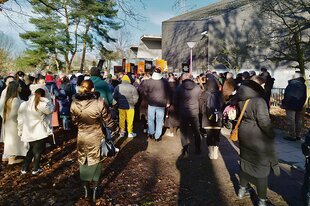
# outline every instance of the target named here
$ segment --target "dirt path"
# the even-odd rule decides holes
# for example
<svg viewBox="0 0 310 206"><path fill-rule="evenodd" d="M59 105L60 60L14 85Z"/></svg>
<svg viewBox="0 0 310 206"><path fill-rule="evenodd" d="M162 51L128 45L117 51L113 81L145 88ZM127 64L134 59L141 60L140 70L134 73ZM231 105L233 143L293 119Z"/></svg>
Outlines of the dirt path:
<svg viewBox="0 0 310 206"><path fill-rule="evenodd" d="M138 137L133 139L125 138L117 140L117 144L121 149L117 157L105 159L100 186L104 189L95 205L196 205L252 205L256 200L256 195L239 201L236 196L238 185L238 155L236 150L225 137L221 137L220 148L221 157L217 160L210 160L207 156L207 148L204 140L202 146L202 155L196 155L191 151L189 159L184 159L180 156L181 152L180 138L163 136L163 141L157 142L150 140L138 129ZM14 166L3 165L0 174L0 205L92 205L89 201L82 198L83 193L78 172L79 168L76 157L76 139L70 139L48 153L45 157L44 172L36 177L29 175L19 176L20 165ZM281 165L282 171L282 176L278 178L270 176L270 189L267 194L273 205L301 205L299 193L303 175L297 171L293 171L286 165ZM50 169L46 164L47 158L51 163Z"/></svg>

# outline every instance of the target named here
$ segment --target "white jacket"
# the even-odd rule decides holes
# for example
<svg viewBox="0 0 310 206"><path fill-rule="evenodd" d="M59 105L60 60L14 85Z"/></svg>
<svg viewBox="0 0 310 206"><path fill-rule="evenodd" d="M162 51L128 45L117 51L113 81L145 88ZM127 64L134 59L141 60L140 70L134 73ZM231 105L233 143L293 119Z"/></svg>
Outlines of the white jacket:
<svg viewBox="0 0 310 206"><path fill-rule="evenodd" d="M35 109L34 100L34 96L31 96L27 102L23 102L20 107L18 113L18 133L20 137L21 135L21 140L25 142L31 142L46 138L53 133L50 126L50 120L46 117L53 112L55 108L51 101L46 98L41 97L39 103L37 107L37 112Z"/></svg>

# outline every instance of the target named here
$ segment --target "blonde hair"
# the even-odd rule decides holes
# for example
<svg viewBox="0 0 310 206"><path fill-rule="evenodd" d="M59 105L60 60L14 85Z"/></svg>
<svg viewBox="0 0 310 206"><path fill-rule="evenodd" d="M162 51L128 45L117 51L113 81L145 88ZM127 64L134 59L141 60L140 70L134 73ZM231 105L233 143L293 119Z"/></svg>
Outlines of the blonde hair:
<svg viewBox="0 0 310 206"><path fill-rule="evenodd" d="M92 81L90 80L83 80L80 85L80 87L79 91L82 95L83 94L87 93L92 92L93 88L94 90L94 85Z"/></svg>

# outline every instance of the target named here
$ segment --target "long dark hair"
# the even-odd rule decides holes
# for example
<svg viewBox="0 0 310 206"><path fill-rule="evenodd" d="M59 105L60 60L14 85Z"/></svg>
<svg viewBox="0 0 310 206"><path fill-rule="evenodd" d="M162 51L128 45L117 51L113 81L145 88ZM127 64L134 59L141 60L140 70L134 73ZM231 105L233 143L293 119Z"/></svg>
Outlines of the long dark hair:
<svg viewBox="0 0 310 206"><path fill-rule="evenodd" d="M35 92L34 96L35 95L34 99L35 107L36 112L38 110L37 107L40 101L40 97L45 97L45 90L41 88L38 88Z"/></svg>
<svg viewBox="0 0 310 206"><path fill-rule="evenodd" d="M11 81L13 82L9 82L7 89L6 96L5 95L4 110L4 115L3 113L4 118L4 122L6 121L7 117L9 114L11 110L12 104L12 100L17 97L18 97L18 92L19 84L15 81Z"/></svg>

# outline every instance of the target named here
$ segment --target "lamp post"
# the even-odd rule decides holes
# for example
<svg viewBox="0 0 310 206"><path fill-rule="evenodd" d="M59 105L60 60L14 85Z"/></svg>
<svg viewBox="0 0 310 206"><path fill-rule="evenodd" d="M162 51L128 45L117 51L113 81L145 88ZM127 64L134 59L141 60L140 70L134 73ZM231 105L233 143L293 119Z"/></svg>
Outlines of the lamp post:
<svg viewBox="0 0 310 206"><path fill-rule="evenodd" d="M187 43L187 44L190 49L190 74L192 74L192 50L193 48L196 44L196 42L192 41L188 42Z"/></svg>

